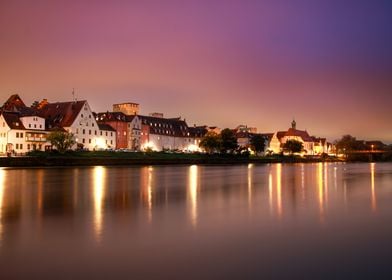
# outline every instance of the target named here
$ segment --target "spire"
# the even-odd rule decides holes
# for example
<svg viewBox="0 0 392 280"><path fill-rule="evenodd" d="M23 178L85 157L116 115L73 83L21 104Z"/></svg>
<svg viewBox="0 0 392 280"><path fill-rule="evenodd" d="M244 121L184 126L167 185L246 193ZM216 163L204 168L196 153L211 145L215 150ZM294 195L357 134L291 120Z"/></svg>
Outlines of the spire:
<svg viewBox="0 0 392 280"><path fill-rule="evenodd" d="M295 129L296 129L296 122L294 118L293 119L293 120L291 124L292 128Z"/></svg>

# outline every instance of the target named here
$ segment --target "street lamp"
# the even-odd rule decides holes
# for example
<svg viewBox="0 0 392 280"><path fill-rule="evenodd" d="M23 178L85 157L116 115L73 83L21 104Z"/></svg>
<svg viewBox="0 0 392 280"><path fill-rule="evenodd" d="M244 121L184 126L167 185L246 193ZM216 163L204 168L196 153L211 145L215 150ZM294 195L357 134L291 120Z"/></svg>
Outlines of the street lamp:
<svg viewBox="0 0 392 280"><path fill-rule="evenodd" d="M373 154L374 145L373 143L371 146L371 151Z"/></svg>

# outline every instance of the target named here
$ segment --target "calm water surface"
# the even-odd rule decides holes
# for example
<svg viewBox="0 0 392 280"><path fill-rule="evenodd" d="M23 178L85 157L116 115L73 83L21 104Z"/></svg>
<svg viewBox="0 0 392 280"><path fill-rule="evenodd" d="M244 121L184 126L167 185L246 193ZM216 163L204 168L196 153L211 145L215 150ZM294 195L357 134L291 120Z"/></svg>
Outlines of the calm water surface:
<svg viewBox="0 0 392 280"><path fill-rule="evenodd" d="M392 279L392 163L350 164L321 163L317 164L291 164L216 166L95 167L83 168L8 169L0 169L0 279L299 279Z"/></svg>

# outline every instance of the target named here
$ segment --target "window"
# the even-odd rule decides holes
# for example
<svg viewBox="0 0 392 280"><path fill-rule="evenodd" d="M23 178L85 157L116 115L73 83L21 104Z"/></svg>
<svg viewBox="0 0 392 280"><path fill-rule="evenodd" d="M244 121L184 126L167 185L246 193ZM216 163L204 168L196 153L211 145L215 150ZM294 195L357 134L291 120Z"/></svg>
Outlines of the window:
<svg viewBox="0 0 392 280"><path fill-rule="evenodd" d="M38 146L39 150L43 149L42 148L42 145L40 143Z"/></svg>
<svg viewBox="0 0 392 280"><path fill-rule="evenodd" d="M39 125L40 128L42 128L42 125Z"/></svg>
<svg viewBox="0 0 392 280"><path fill-rule="evenodd" d="M36 124L34 124L34 128L36 128Z"/></svg>
<svg viewBox="0 0 392 280"><path fill-rule="evenodd" d="M89 130L89 135L91 135L91 130Z"/></svg>
<svg viewBox="0 0 392 280"><path fill-rule="evenodd" d="M85 139L83 137L82 142L83 143L85 143Z"/></svg>
<svg viewBox="0 0 392 280"><path fill-rule="evenodd" d="M27 149L30 150L31 148L30 144L27 144Z"/></svg>
<svg viewBox="0 0 392 280"><path fill-rule="evenodd" d="M19 149L19 144L16 144L16 149Z"/></svg>
<svg viewBox="0 0 392 280"><path fill-rule="evenodd" d="M102 136L102 131L100 131L100 135Z"/></svg>
<svg viewBox="0 0 392 280"><path fill-rule="evenodd" d="M110 136L113 136L113 132L112 133L111 131Z"/></svg>
<svg viewBox="0 0 392 280"><path fill-rule="evenodd" d="M94 123L92 123L92 127L94 127Z"/></svg>
<svg viewBox="0 0 392 280"><path fill-rule="evenodd" d="M113 142L113 141L111 140L110 142L112 146Z"/></svg>
<svg viewBox="0 0 392 280"><path fill-rule="evenodd" d="M89 139L89 144L91 144L91 139Z"/></svg>
<svg viewBox="0 0 392 280"><path fill-rule="evenodd" d="M20 149L23 149L23 144L20 144Z"/></svg>
<svg viewBox="0 0 392 280"><path fill-rule="evenodd" d="M20 138L23 138L23 133L20 133Z"/></svg>
<svg viewBox="0 0 392 280"><path fill-rule="evenodd" d="M106 130L105 135L108 136L108 132Z"/></svg>
<svg viewBox="0 0 392 280"><path fill-rule="evenodd" d="M29 124L29 128L31 128L31 124Z"/></svg>
<svg viewBox="0 0 392 280"><path fill-rule="evenodd" d="M94 134L97 135L97 131L95 129Z"/></svg>
<svg viewBox="0 0 392 280"><path fill-rule="evenodd" d="M78 128L76 128L76 134L80 133L79 132Z"/></svg>
<svg viewBox="0 0 392 280"><path fill-rule="evenodd" d="M83 118L83 114L81 114L82 119Z"/></svg>
<svg viewBox="0 0 392 280"><path fill-rule="evenodd" d="M16 138L19 138L19 132L16 132Z"/></svg>
<svg viewBox="0 0 392 280"><path fill-rule="evenodd" d="M83 129L82 134L85 134L85 129Z"/></svg>

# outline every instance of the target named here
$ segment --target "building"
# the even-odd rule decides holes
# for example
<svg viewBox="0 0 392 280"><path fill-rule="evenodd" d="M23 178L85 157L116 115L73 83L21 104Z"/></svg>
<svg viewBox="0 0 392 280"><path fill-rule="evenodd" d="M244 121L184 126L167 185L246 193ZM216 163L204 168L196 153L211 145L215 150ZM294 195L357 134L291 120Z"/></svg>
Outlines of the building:
<svg viewBox="0 0 392 280"><path fill-rule="evenodd" d="M47 134L54 130L63 130L74 134L76 142L73 148L82 148L90 150L99 149L105 149L114 147L116 140L116 134L114 130L106 127L100 128L94 118L93 114L87 101L79 101L50 103L45 99L39 103L31 107L26 106L18 95L12 95L4 104L1 109L0 124L0 147L3 154L11 151L22 154L32 150L49 150L51 146L46 139Z"/></svg>
<svg viewBox="0 0 392 280"><path fill-rule="evenodd" d="M317 155L329 152L329 148L325 138L318 138L309 135L309 133L305 130L298 130L296 127L296 122L297 121L293 120L290 128L286 131L278 131L273 135L269 144L268 151L275 153L279 153L283 152L283 147L286 142L290 140L295 140L300 142L303 144L304 150L302 153L304 155Z"/></svg>
<svg viewBox="0 0 392 280"><path fill-rule="evenodd" d="M73 148L86 149L86 150L109 149L114 148L116 143L116 134L114 130L108 130L106 126L101 130L95 119L92 111L87 101L81 101L62 102L48 103L47 100L41 108L37 110L39 116L46 120L46 129L50 130L58 128L62 128L66 131L74 134L76 143Z"/></svg>
<svg viewBox="0 0 392 280"><path fill-rule="evenodd" d="M139 115L141 122L141 150L151 149L156 151L169 150L192 151L199 149L195 144L195 139L191 135L187 123L180 118L168 118L148 116L143 116Z"/></svg>
<svg viewBox="0 0 392 280"><path fill-rule="evenodd" d="M35 116L23 116L22 118L20 112L14 112L2 111L0 114L0 153L5 154L7 153L22 154L32 150L39 150L44 151L45 149L49 149L50 145L46 139L47 131L45 131L45 119Z"/></svg>
<svg viewBox="0 0 392 280"><path fill-rule="evenodd" d="M140 150L141 124L140 118L136 115L127 115L122 112L107 112L103 113L99 113L94 116L98 124L106 124L112 127L116 132L116 142L115 149L123 149Z"/></svg>
<svg viewBox="0 0 392 280"><path fill-rule="evenodd" d="M130 102L126 103L113 104L113 112L121 112L125 114L126 115L138 115L139 113L139 104Z"/></svg>

